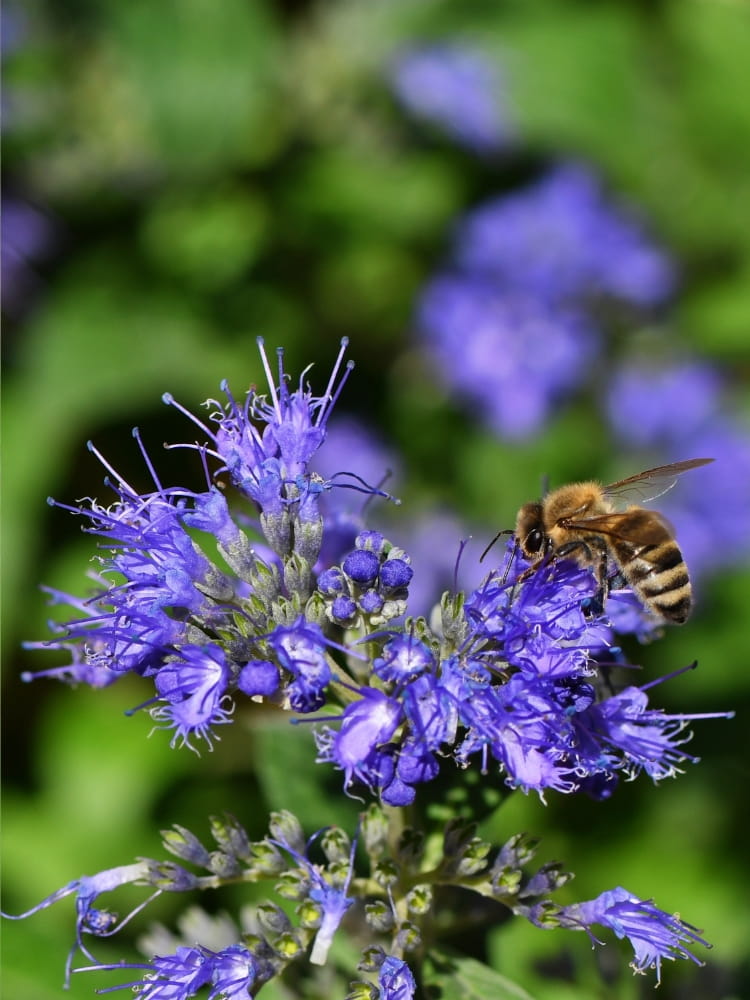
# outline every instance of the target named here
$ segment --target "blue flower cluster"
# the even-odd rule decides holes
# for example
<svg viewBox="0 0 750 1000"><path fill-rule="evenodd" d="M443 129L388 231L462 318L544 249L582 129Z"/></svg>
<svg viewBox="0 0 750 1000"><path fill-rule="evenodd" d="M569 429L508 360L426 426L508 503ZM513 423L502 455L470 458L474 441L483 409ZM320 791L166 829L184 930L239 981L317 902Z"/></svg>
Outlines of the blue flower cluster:
<svg viewBox="0 0 750 1000"><path fill-rule="evenodd" d="M598 799L611 795L621 774L629 778L644 770L654 781L676 774L681 764L695 759L682 748L690 737L684 731L691 716L671 715L650 707L645 690L631 685L616 693L604 692L598 678L598 666L619 656L609 618L594 612L596 585L591 573L569 562L551 563L530 573L511 544L504 563L458 606L450 597L443 602L443 635L435 635L422 620L402 629L362 640L379 651L372 659L372 675L343 710L337 728L328 725L317 733L319 757L343 770L347 787L361 782L378 791L383 801L400 807L413 801L419 784L433 780L450 759L463 768L477 756L484 771L494 758L508 786L543 795L549 788L564 793L583 791Z"/></svg>
<svg viewBox="0 0 750 1000"><path fill-rule="evenodd" d="M637 624L602 607L592 572L559 558L530 567L510 542L502 564L469 593L446 593L433 619L406 617L413 571L409 556L376 531L360 528L350 548L326 556L326 534L339 528L338 512L321 501L337 486L388 496L350 472L322 477L313 461L352 363L344 365L345 342L324 392L317 397L302 379L291 391L280 351L276 377L259 342L269 390L264 396L252 388L239 403L225 385L226 404L209 401L209 424L184 411L207 438L194 446L207 476L202 492L163 485L141 444L155 488L139 494L102 458L116 501L106 508L94 500L67 510L84 517L102 549L95 596L83 601L52 590L53 601L70 603L77 613L51 642L31 644L70 652L71 663L41 673L102 687L130 672L151 680L155 694L145 704L157 726L171 731L171 744L213 743L216 727L231 723L237 697L245 696L306 717L317 712L317 762L336 766L350 795L369 790L390 807L408 806L441 769L459 772L476 761L484 775L493 767L507 787L544 794L584 792L600 800L612 794L619 777L646 773L656 782L694 759L684 748L690 715L671 715L649 705L646 685L614 689L600 680L601 667L613 662L626 669L614 633ZM309 860L309 844L290 820L278 821L270 839L254 847L240 828L218 824L219 852L210 852L183 829L164 843L182 859L210 869L204 881L179 866L143 862L75 880L34 909L75 893L78 913L76 944L90 960L81 934L109 935L121 926L114 915L93 905L101 893L131 882L178 892L282 874L286 860L297 873L285 884L300 906L304 935L292 930L283 911L268 910L264 919L273 923L273 947L265 933L216 949L190 942L143 965L142 995L155 1000L186 1000L206 985L210 998L247 997L310 943L312 964L324 964L334 935L355 899L376 889L382 897L369 915L374 927L395 933L390 953L371 954L365 969L377 977L380 1000L409 1000L417 987L402 954L419 948L419 928L403 915L430 906L429 881L456 883L486 867L489 848L447 831L444 860L427 876L416 851L386 862L386 820L361 824L372 867L371 880L354 879L354 844L328 836L326 870ZM602 922L634 943L638 970L673 957L694 957L685 944L701 940L687 925L618 889L594 902L555 910L559 925L578 929ZM562 883L549 873L526 884L521 899L523 851L505 847L489 870L484 891L535 922L552 904L542 896ZM209 472L209 462L237 491L236 509ZM394 866L415 865L398 883Z"/></svg>
<svg viewBox="0 0 750 1000"><path fill-rule="evenodd" d="M500 196L474 209L457 228L449 269L431 280L423 291L417 319L426 348L435 358L446 384L476 405L490 426L503 436L520 439L538 430L555 405L579 386L601 349L600 303L607 299L640 311L663 305L675 288L675 273L669 258L646 238L638 219L607 198L598 179L582 165L562 165L521 191Z"/></svg>
<svg viewBox="0 0 750 1000"><path fill-rule="evenodd" d="M324 522L319 501L335 484L310 471L308 462L324 440L327 419L352 365L342 368L345 343L323 396L315 396L302 383L291 393L280 354L277 386L261 342L260 349L269 382L269 398L250 390L241 405L224 385L228 403L209 402L214 430L188 413L210 442L196 447L204 464L211 458L218 463L217 475L227 473L241 496L252 503L252 510L233 512L222 489L208 481L204 492L163 487L136 433L156 489L140 495L95 451L107 470L116 501L106 508L93 499L86 505L65 508L89 521L85 530L103 539L96 595L86 600L50 590L54 603L70 603L80 614L58 629L60 638L28 645L70 651L71 663L40 673L101 688L130 672L154 679L155 697L148 705L157 726L173 730L172 742L191 746L196 738L211 744L214 727L230 722L235 692L269 698L303 713L320 709L331 674L326 652L330 642L322 632L323 616L303 613L315 589L313 570L322 547ZM384 571L380 592L384 594L397 563L393 559ZM390 587L394 593L405 594L404 570ZM339 482L372 493L381 492L355 483ZM182 409L168 394L165 401Z"/></svg>

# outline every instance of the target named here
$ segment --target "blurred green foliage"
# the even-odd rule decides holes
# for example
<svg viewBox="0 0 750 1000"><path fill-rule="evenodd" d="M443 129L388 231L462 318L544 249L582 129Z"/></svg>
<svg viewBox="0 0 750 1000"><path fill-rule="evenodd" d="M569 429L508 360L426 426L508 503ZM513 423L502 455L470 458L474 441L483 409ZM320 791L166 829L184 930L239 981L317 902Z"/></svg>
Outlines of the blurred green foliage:
<svg viewBox="0 0 750 1000"><path fill-rule="evenodd" d="M91 551L74 519L44 502L105 495L102 469L84 446L89 438L138 489L149 483L129 429L138 424L164 478L196 486L201 471L180 452L160 452L161 441L190 438L190 430L159 402L165 389L193 408L227 376L238 391L260 376L252 338L286 346L289 370L332 358L338 338L348 334L358 367L340 406L373 425L402 456L404 513L439 501L492 532L511 523L518 504L537 494L543 473L555 484L583 474L613 479L617 461L591 396L563 409L540 438L519 446L498 441L448 398L410 335L415 297L444 254L455 218L483 196L510 189L543 163L571 155L588 161L643 211L679 263L685 279L668 335L724 366L741 401L750 375L750 7L741 0L439 2L435 0L268 2L34 0L6 7L4 192L44 211L52 234L28 295L5 316L3 569L5 908L18 912L76 876L159 852L157 830L178 822L202 832L207 813L232 810L253 829L262 827L268 806L295 808L311 827L332 821L323 788L293 787L295 742L244 712L211 755L171 751L143 714L123 716L143 695L132 682L98 693L19 682L20 671L52 665L42 654L21 651L21 640L45 636L47 614L37 581L82 594ZM737 708L738 721L699 725L694 746L705 762L667 786L627 785L607 804L512 797L487 832L500 840L523 828L543 835L545 857L561 857L578 875L569 898L588 898L617 883L701 923L715 947L708 969L666 968L662 997L738 997L750 987L745 833L749 761L742 730L750 692L746 666L748 573L739 569L714 579L702 615L652 648L632 652L653 677L699 658L701 668L662 690L676 712ZM479 160L402 114L388 90L388 62L400 47L442 39L476 44L504 65L520 149L496 160ZM593 958L587 942L510 923L491 938L494 966L538 998L636 998L652 988L631 978L617 944ZM19 1000L57 997L73 929L72 908L63 904L25 923L5 925L4 989ZM465 997L490 989L467 964ZM90 996L96 981L73 981L70 997ZM96 950L103 960L121 955L116 944ZM162 901L154 916L169 920L175 909Z"/></svg>

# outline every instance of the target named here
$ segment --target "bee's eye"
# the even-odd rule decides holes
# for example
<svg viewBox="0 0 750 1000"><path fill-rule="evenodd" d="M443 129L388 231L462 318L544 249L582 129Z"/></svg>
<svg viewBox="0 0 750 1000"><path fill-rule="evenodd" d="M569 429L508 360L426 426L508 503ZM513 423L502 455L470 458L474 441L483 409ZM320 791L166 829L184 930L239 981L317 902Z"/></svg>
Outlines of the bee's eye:
<svg viewBox="0 0 750 1000"><path fill-rule="evenodd" d="M525 547L528 552L532 553L536 553L540 551L544 544L544 533L539 529L533 529L527 536L525 540Z"/></svg>

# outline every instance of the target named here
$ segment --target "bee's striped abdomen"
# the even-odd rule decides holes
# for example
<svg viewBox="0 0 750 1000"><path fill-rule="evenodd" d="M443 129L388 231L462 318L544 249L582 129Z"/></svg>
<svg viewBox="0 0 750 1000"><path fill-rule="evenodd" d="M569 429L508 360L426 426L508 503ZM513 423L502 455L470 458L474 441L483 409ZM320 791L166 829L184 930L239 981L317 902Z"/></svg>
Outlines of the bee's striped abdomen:
<svg viewBox="0 0 750 1000"><path fill-rule="evenodd" d="M637 547L627 544L614 544L613 548L624 577L644 604L655 614L666 621L681 624L688 618L692 604L691 586L686 565L678 545L670 536L656 544Z"/></svg>

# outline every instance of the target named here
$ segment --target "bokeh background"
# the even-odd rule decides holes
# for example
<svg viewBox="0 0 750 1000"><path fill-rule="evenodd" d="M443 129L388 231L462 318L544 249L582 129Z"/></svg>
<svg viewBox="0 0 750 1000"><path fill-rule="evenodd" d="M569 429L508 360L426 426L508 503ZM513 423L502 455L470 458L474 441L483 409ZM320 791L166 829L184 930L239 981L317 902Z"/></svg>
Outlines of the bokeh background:
<svg viewBox="0 0 750 1000"><path fill-rule="evenodd" d="M286 738L241 719L211 755L168 750L165 733L149 735L148 717L123 715L146 695L130 680L101 693L19 681L21 672L55 665L54 654L22 650L22 640L44 638L51 613L37 583L84 594L92 549L76 518L44 501L107 496L103 468L85 446L89 439L138 490L150 480L130 431L137 424L164 481L199 485L201 472L185 451L162 451L162 442L191 440L192 429L159 399L166 389L193 409L227 377L238 393L262 377L254 337L286 349L288 371L316 362L311 378L321 390L342 335L358 365L341 401L327 461L387 482L403 506L374 505L371 515L414 557L420 611L451 581L460 539L472 536L457 572L463 583L477 582L483 545L543 486L591 476L607 482L666 461L710 454L716 465L690 473L660 505L675 523L694 573L698 607L691 623L651 645L627 644L649 681L697 660L699 668L660 686L653 699L675 712L737 711L735 720L698 722L691 749L704 760L674 782L623 784L611 802L511 797L487 831L498 840L524 829L543 836L542 857L562 859L577 875L566 899L587 899L618 883L701 926L715 946L703 970L686 963L665 969L661 998L750 998L747 838L748 558L750 551L750 7L742 0L530 0L523 2L184 0L29 0L3 6L3 500L4 907L17 913L79 875L159 852L158 831L176 821L204 833L207 815L229 808L260 832L268 806L295 805L312 827L328 821L324 803L282 795L280 776L262 764ZM631 978L625 949L612 942L594 956L584 935L544 933L513 921L487 938L494 965L541 1000L651 996L652 981ZM4 929L4 995L21 1000L57 998L74 923L70 902ZM83 998L112 980L79 977L68 995ZM126 942L96 949L102 960L124 954ZM174 918L168 901L157 916Z"/></svg>

